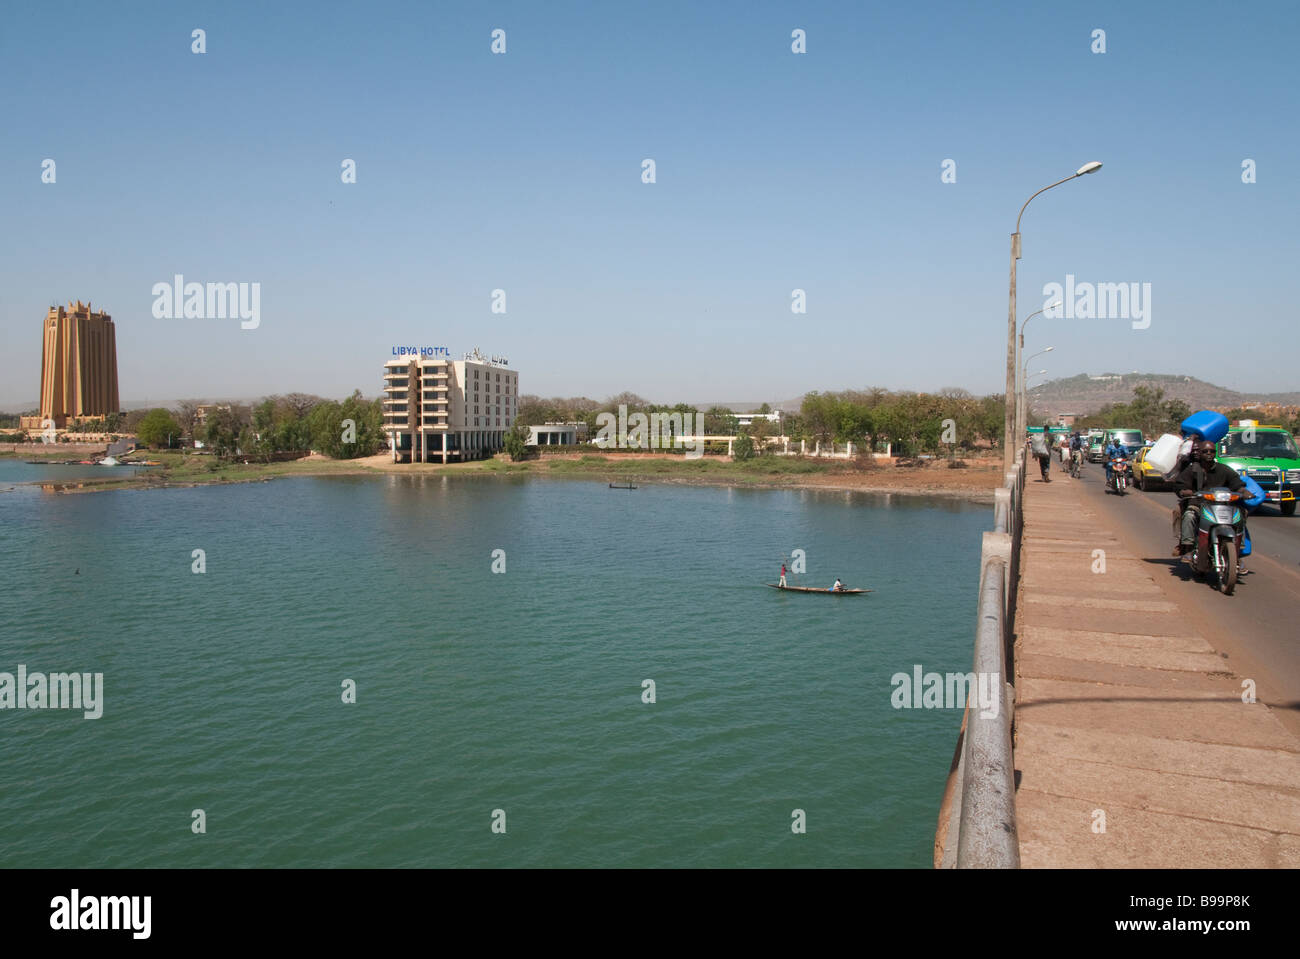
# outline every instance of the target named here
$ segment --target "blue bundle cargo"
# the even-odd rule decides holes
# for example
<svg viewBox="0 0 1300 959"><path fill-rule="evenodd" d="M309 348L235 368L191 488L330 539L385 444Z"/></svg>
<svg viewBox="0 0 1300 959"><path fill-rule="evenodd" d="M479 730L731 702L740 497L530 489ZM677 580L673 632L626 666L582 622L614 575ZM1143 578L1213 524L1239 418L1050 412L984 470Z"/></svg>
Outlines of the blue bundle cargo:
<svg viewBox="0 0 1300 959"><path fill-rule="evenodd" d="M1262 488L1255 480L1248 476L1240 476L1250 494L1245 502L1248 509L1253 510L1262 504L1266 498L1265 492Z"/></svg>
<svg viewBox="0 0 1300 959"><path fill-rule="evenodd" d="M1198 436L1205 440L1217 443L1226 435L1229 429L1229 421L1224 415L1212 410L1201 410L1190 415L1179 424L1184 436Z"/></svg>

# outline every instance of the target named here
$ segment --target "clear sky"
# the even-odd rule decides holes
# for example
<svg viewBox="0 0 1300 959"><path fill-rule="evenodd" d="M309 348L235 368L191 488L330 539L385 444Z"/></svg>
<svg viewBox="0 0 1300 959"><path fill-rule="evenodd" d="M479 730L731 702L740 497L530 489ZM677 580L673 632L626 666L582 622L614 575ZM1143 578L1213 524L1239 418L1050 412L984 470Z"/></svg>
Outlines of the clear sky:
<svg viewBox="0 0 1300 959"><path fill-rule="evenodd" d="M378 391L393 345L447 346L456 358L473 348L508 357L525 393L604 396L626 389L659 401L784 400L813 389L965 387L980 394L1004 388L1009 235L1026 197L1093 159L1106 166L1037 198L1024 215L1019 315L1042 307L1047 282L1151 283L1151 326L1136 331L1129 320L1034 319L1027 345L1054 377L1086 372L1177 372L1247 391L1298 390L1294 282L1300 250L1300 4L1125 3L253 3L5 4L0 21L0 406L35 400L39 388L40 324L48 305L82 298L115 318L122 400ZM155 319L153 287L178 273L188 281L260 283L261 325L245 331L237 319ZM807 314L791 313L792 289L806 290ZM806 30L807 54L791 53L793 29ZM507 313L491 313L492 290L505 289ZM207 53L191 53L193 29L205 29ZM655 160L657 183L642 184L642 159ZM490 52L493 29L506 30L506 53ZM356 160L357 183L340 182L345 158ZM1255 160L1257 183L1242 183L1242 160ZM941 183L943 160L956 161L956 183ZM44 159L56 160L56 183L41 182ZM1105 29L1106 53L1092 53L1095 28Z"/></svg>

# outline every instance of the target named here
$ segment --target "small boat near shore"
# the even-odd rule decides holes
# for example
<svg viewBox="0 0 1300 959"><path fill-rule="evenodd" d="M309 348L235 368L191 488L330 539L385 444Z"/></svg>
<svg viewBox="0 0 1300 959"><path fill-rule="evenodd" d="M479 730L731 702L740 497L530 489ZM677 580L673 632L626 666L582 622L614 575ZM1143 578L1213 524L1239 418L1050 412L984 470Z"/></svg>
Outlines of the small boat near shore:
<svg viewBox="0 0 1300 959"><path fill-rule="evenodd" d="M634 490L638 488L637 486L631 484L623 485L614 484L610 483L608 485L610 489L619 489Z"/></svg>
<svg viewBox="0 0 1300 959"><path fill-rule="evenodd" d="M802 587L796 586L782 586L778 584L767 583L763 585L780 590L833 595L854 595L872 592L872 589L844 588L837 590L829 588Z"/></svg>

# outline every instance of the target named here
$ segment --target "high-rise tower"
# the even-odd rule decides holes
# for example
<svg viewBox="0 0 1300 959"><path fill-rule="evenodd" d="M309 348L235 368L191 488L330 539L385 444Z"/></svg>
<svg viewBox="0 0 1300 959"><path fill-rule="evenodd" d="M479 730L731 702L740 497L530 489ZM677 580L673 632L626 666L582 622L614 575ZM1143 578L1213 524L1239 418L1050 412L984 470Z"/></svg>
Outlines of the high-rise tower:
<svg viewBox="0 0 1300 959"><path fill-rule="evenodd" d="M40 409L40 418L52 420L57 428L66 428L70 419L101 417L120 412L114 323L106 312L93 313L89 303L83 304L79 301L66 307L51 307L44 322Z"/></svg>

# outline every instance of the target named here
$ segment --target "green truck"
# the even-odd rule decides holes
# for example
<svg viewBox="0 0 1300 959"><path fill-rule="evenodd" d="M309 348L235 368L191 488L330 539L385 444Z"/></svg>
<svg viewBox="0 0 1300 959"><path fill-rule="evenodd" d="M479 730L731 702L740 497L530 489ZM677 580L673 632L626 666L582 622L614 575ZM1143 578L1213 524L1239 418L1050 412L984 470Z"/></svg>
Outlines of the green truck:
<svg viewBox="0 0 1300 959"><path fill-rule="evenodd" d="M1284 516L1294 516L1296 509L1296 496L1300 488L1300 452L1292 435L1283 427L1271 425L1256 425L1252 429L1244 424L1230 428L1228 433L1219 443L1218 459L1241 475L1250 477L1265 491L1268 503L1277 506Z"/></svg>

